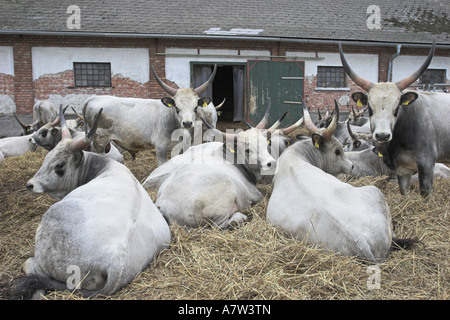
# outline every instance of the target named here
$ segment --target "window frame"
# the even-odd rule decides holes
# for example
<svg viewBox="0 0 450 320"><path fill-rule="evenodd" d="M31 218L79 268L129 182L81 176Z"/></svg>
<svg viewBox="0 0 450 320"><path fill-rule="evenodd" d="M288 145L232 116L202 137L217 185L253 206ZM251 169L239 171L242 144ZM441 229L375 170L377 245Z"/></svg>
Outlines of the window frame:
<svg viewBox="0 0 450 320"><path fill-rule="evenodd" d="M108 88L112 87L111 62L73 62L74 86L76 88L94 87L95 88Z"/></svg>
<svg viewBox="0 0 450 320"><path fill-rule="evenodd" d="M419 81L418 83L421 85L430 85L432 86L436 84L442 84L446 82L446 75L447 71L446 69L430 68L428 69L426 69L424 73L420 76ZM423 81L423 77L425 74L426 78L425 76L426 79L433 78L428 74L426 74L427 70L429 72L436 72L434 73L441 72L442 74L438 76L442 76L442 81L434 82L432 83Z"/></svg>
<svg viewBox="0 0 450 320"><path fill-rule="evenodd" d="M347 86L347 77L344 68L341 66L330 66L324 65L326 66L317 66L317 89L326 89L330 90L331 89L348 89ZM327 68L331 69L327 72L330 74L330 85L328 85L320 78L324 76L323 73L325 68ZM337 70L339 70L339 73L343 75L343 80L339 80L339 83L338 83L336 81L332 81L337 79L336 75L333 75L334 78L331 78L331 74L335 73L337 72L332 72L332 69ZM334 86L332 85L334 84L338 84L340 85ZM325 76L327 71L328 70L325 70Z"/></svg>

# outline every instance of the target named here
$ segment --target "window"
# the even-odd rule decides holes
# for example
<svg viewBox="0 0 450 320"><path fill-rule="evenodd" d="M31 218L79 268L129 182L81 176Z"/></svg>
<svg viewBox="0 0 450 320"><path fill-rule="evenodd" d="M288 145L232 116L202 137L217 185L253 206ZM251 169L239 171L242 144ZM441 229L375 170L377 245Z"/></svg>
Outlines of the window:
<svg viewBox="0 0 450 320"><path fill-rule="evenodd" d="M346 81L345 73L343 67L330 67L318 66L317 87L330 88L341 88L347 86Z"/></svg>
<svg viewBox="0 0 450 320"><path fill-rule="evenodd" d="M422 75L420 78L419 83L422 84L432 84L430 85L437 84L441 84L446 83L446 70L444 69L427 69Z"/></svg>
<svg viewBox="0 0 450 320"><path fill-rule="evenodd" d="M111 63L82 63L74 62L74 79L75 87L111 87Z"/></svg>

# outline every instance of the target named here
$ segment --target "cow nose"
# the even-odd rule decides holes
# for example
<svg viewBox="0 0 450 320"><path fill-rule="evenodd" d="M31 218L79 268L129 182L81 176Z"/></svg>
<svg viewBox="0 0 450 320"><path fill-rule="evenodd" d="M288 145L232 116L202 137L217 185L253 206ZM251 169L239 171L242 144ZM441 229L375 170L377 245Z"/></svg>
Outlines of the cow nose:
<svg viewBox="0 0 450 320"><path fill-rule="evenodd" d="M376 140L379 141L389 141L390 139L390 135L391 137L390 133L386 133L382 132L380 133L376 133L375 136Z"/></svg>
<svg viewBox="0 0 450 320"><path fill-rule="evenodd" d="M182 123L183 127L188 128L190 128L192 125L192 121L183 121Z"/></svg>
<svg viewBox="0 0 450 320"><path fill-rule="evenodd" d="M27 183L26 186L29 191L32 191L34 187L32 183Z"/></svg>

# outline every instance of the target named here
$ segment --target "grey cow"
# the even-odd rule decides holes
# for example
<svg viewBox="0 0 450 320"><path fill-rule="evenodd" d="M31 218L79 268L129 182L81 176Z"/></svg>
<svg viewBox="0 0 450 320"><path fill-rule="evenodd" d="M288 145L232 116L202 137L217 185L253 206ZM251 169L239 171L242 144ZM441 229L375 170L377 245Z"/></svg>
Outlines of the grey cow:
<svg viewBox="0 0 450 320"><path fill-rule="evenodd" d="M200 98L199 95L205 91L215 77L217 67L216 65L210 78L203 84L196 88L183 88L175 89L164 83L157 75L152 66L152 70L156 80L163 89L172 96L159 99L122 98L111 96L96 96L88 98L83 105L83 115L88 127L92 126L95 116L102 107L103 111L98 127L97 133L93 141L93 151L100 153L104 152L112 140L120 147L130 152L134 156L136 152L148 149L154 144L156 151L158 166L167 161L167 151L173 131L180 128L188 130L194 126L197 108L207 107L211 100L205 97Z"/></svg>
<svg viewBox="0 0 450 320"><path fill-rule="evenodd" d="M41 168L27 184L29 190L39 193L44 192L60 200L50 207L44 215L36 231L34 257L28 259L22 266L26 276L18 280L15 287L15 295L24 298L40 298L45 291L54 289L62 290L78 288L85 296L108 295L115 293L134 279L170 241L170 231L166 222L146 192L130 171L124 165L93 153L81 151L86 147L95 131L95 123L86 137L73 140L63 120L60 121L63 129L61 142L47 154Z"/></svg>
<svg viewBox="0 0 450 320"><path fill-rule="evenodd" d="M350 67L345 58L341 45L339 45L341 60L345 71L351 79L368 93L356 92L351 97L355 100L368 105L372 135L377 142L384 143L389 142L387 155L384 159L389 167L397 174L399 187L402 194L408 193L410 187L411 175L416 171L418 172L421 195L425 197L432 193L434 167L436 162L450 162L450 127L447 122L450 117L450 95L446 93L403 91L420 77L430 64L434 54L435 42L432 47L423 65L415 72L409 76L395 83L389 82L373 83L356 74Z"/></svg>

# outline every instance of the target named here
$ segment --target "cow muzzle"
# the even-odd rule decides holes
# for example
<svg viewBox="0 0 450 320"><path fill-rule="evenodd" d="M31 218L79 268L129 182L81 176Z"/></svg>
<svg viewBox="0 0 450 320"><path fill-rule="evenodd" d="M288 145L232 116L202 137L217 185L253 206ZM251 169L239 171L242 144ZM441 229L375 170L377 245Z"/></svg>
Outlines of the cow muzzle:
<svg viewBox="0 0 450 320"><path fill-rule="evenodd" d="M183 128L188 129L192 128L193 124L193 122L191 121L183 121L182 124Z"/></svg>
<svg viewBox="0 0 450 320"><path fill-rule="evenodd" d="M387 132L377 132L375 133L374 134L374 139L378 142L388 142L390 141L392 136L391 133Z"/></svg>

